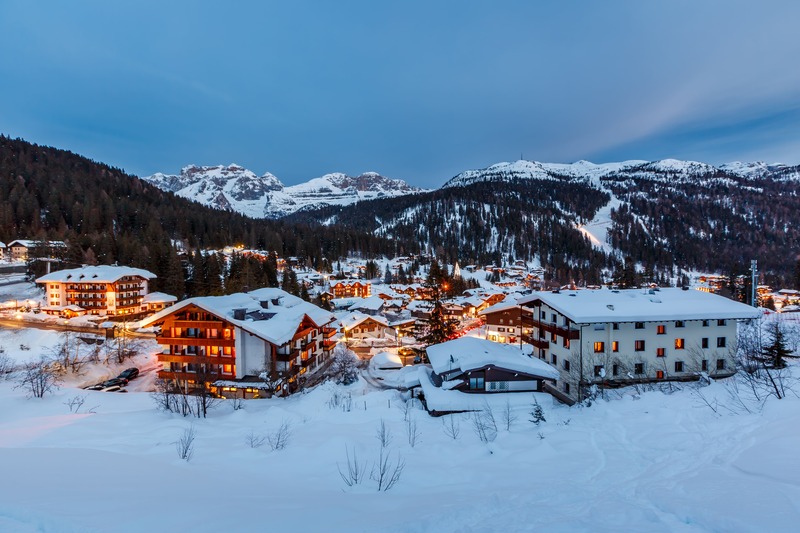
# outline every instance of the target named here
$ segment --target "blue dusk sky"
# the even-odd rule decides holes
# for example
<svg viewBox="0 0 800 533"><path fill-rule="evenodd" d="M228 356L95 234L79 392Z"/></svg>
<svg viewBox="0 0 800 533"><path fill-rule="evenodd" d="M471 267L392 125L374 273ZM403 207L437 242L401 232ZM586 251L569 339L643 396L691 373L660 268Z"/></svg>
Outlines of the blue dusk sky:
<svg viewBox="0 0 800 533"><path fill-rule="evenodd" d="M373 170L424 187L435 187L461 171L521 158L550 162L677 158L717 164L735 160L799 163L800 155L800 4L797 0L541 1L201 1L57 1L1 0L0 13L0 133L66 149L124 169L133 174L176 173L186 164L208 165L238 163L260 174L269 170L288 185L337 171L355 174Z"/></svg>

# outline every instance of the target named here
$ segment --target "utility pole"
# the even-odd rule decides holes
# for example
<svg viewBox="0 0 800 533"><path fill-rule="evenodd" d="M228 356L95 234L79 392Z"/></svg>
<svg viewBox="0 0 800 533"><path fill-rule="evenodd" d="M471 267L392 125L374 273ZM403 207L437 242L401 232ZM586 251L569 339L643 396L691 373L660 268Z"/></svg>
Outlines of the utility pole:
<svg viewBox="0 0 800 533"><path fill-rule="evenodd" d="M758 275L757 272L757 260L751 260L751 304L753 307L757 307L757 303L756 292Z"/></svg>

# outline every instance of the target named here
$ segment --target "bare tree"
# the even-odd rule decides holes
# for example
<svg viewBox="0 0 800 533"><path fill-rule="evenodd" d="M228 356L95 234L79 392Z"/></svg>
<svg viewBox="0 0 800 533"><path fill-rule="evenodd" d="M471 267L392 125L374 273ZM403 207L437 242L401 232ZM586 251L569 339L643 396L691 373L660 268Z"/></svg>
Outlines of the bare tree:
<svg viewBox="0 0 800 533"><path fill-rule="evenodd" d="M26 390L29 397L41 398L58 386L60 381L58 377L47 360L43 356L37 361L28 363L24 366L15 388L22 388Z"/></svg>
<svg viewBox="0 0 800 533"><path fill-rule="evenodd" d="M352 455L346 445L346 471L343 473L341 466L337 462L337 469L346 486L351 487L362 483L366 472L366 464L360 462L356 450L352 449Z"/></svg>
<svg viewBox="0 0 800 533"><path fill-rule="evenodd" d="M196 436L196 430L193 424L184 431L182 435L176 443L176 448L179 458L189 462L193 455L194 451L194 443Z"/></svg>
<svg viewBox="0 0 800 533"><path fill-rule="evenodd" d="M86 400L86 396L77 395L64 402L64 403L69 409L71 413L78 413L80 409L84 404Z"/></svg>
<svg viewBox="0 0 800 533"><path fill-rule="evenodd" d="M486 402L484 409L480 411L473 412L471 420L472 422L473 429L481 442L486 443L491 442L495 440L498 432L496 421L491 407Z"/></svg>
<svg viewBox="0 0 800 533"><path fill-rule="evenodd" d="M272 451L282 450L285 449L288 444L291 434L290 425L288 420L283 420L278 428L274 431L267 434L267 443Z"/></svg>
<svg viewBox="0 0 800 533"><path fill-rule="evenodd" d="M251 448L257 448L262 447L266 440L266 437L262 435L256 434L252 429L245 437L245 444Z"/></svg>
<svg viewBox="0 0 800 533"><path fill-rule="evenodd" d="M382 448L386 448L391 442L393 438L389 429L382 418L376 432L376 437L380 443Z"/></svg>
<svg viewBox="0 0 800 533"><path fill-rule="evenodd" d="M390 459L390 455L387 449L380 447L378 459L374 465L371 473L371 477L377 484L377 488L378 492L390 490L399 481L405 466L405 462L402 457L398 456L397 460L393 463Z"/></svg>
<svg viewBox="0 0 800 533"><path fill-rule="evenodd" d="M442 417L442 421L443 429L444 433L453 440L457 440L460 436L461 431L460 428L460 424L455 414L454 414Z"/></svg>
<svg viewBox="0 0 800 533"><path fill-rule="evenodd" d="M14 363L2 347L0 347L0 381L5 379L13 372L14 368Z"/></svg>
<svg viewBox="0 0 800 533"><path fill-rule="evenodd" d="M501 413L501 417L506 430L509 431L518 418L514 413L511 406L510 400L507 399L505 404Z"/></svg>

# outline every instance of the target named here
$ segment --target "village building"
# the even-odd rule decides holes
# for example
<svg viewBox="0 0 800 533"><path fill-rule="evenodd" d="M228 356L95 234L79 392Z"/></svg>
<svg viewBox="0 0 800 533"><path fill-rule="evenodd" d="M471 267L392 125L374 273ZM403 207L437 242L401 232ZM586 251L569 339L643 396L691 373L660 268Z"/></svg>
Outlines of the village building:
<svg viewBox="0 0 800 533"><path fill-rule="evenodd" d="M261 394L293 392L307 376L324 367L335 345L334 315L278 288L265 288L250 292L221 296L199 297L187 299L142 321L142 326L162 326L156 342L164 349L157 357L162 366L158 377L192 389L203 384L213 392L226 396L250 397Z"/></svg>
<svg viewBox="0 0 800 533"><path fill-rule="evenodd" d="M517 303L516 299L510 299L485 309L479 314L485 319L485 338L495 342L513 344L523 344L523 334L530 334L532 329L524 324L530 321L531 310L524 308Z"/></svg>
<svg viewBox="0 0 800 533"><path fill-rule="evenodd" d="M177 297L161 292L153 292L148 294L143 298L142 303L143 311L145 312L152 313L160 311L172 305L177 301Z"/></svg>
<svg viewBox="0 0 800 533"><path fill-rule="evenodd" d="M25 239L18 239L10 242L6 247L7 257L12 261L27 261L29 257L29 252L35 248L40 247L44 249L61 249L66 248L66 244L62 241L45 241Z"/></svg>
<svg viewBox="0 0 800 533"><path fill-rule="evenodd" d="M546 382L554 383L559 377L559 372L547 363L531 357L518 347L505 345L474 337L462 337L429 347L425 349L432 368L431 380L436 387L470 393L525 392L544 391Z"/></svg>
<svg viewBox="0 0 800 533"><path fill-rule="evenodd" d="M347 340L358 340L381 339L387 338L387 331L389 328L389 321L380 316L373 316L357 312L353 312L340 320L341 327L340 331Z"/></svg>
<svg viewBox="0 0 800 533"><path fill-rule="evenodd" d="M584 399L586 388L594 385L620 385L629 383L674 380L692 380L704 373L714 377L726 377L735 373L735 355L737 339L737 322L757 318L762 311L714 294L678 288L659 289L587 290L535 293L516 301L521 306L522 340L534 347L534 355L549 363L560 372L558 387L561 392L578 400Z"/></svg>
<svg viewBox="0 0 800 533"><path fill-rule="evenodd" d="M128 267L104 265L102 266L87 266L79 268L56 271L38 278L35 282L44 288L46 301L43 311L49 314L61 314L65 316L73 316L83 314L102 315L129 315L141 313L147 309L144 300L148 293L148 282L156 278L155 274L146 270Z"/></svg>
<svg viewBox="0 0 800 533"><path fill-rule="evenodd" d="M365 298L371 296L371 284L368 282L356 280L330 280L330 291L335 299L346 298Z"/></svg>

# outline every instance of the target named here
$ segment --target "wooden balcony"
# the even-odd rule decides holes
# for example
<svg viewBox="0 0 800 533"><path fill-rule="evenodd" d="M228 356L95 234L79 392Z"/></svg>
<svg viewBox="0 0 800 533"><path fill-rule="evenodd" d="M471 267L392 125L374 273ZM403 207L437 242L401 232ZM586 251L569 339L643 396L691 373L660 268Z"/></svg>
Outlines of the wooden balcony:
<svg viewBox="0 0 800 533"><path fill-rule="evenodd" d="M285 362L293 360L300 355L300 350L294 349L287 354L276 353L276 360Z"/></svg>
<svg viewBox="0 0 800 533"><path fill-rule="evenodd" d="M543 330L549 333L554 333L559 336L567 338L571 340L575 340L580 338L580 331L577 329L570 329L565 327L561 327L551 322L545 322L537 320L524 320L523 324L526 328Z"/></svg>
<svg viewBox="0 0 800 533"><path fill-rule="evenodd" d="M212 373L205 372L205 373L184 372L176 371L158 370L158 378L170 380L175 380L184 381L188 380L197 381L201 379L207 382L212 382L221 379L235 379L235 373L230 374Z"/></svg>
<svg viewBox="0 0 800 533"><path fill-rule="evenodd" d="M228 365L234 365L237 358L230 356L217 356L182 354L158 354L158 361L170 363L201 364Z"/></svg>
<svg viewBox="0 0 800 533"><path fill-rule="evenodd" d="M222 330L223 328L223 322L218 320L211 320L207 321L199 320L175 320L171 325L172 327L181 328L213 329Z"/></svg>
<svg viewBox="0 0 800 533"><path fill-rule="evenodd" d="M301 360L301 366L303 367L307 367L313 364L316 358L315 356L311 356Z"/></svg>
<svg viewBox="0 0 800 533"><path fill-rule="evenodd" d="M235 347L235 340L233 339L210 338L196 337L178 337L160 336L156 338L158 344L167 345L201 346Z"/></svg>
<svg viewBox="0 0 800 533"><path fill-rule="evenodd" d="M337 330L336 328L324 327L322 330L323 336L326 340L332 337L336 334Z"/></svg>
<svg viewBox="0 0 800 533"><path fill-rule="evenodd" d="M336 340L325 339L322 344L323 344L323 350L327 351L331 350L336 346L337 342Z"/></svg>
<svg viewBox="0 0 800 533"><path fill-rule="evenodd" d="M530 344L536 348L545 349L549 349L549 341L542 339L536 339L529 335L523 334L521 337L524 343Z"/></svg>
<svg viewBox="0 0 800 533"><path fill-rule="evenodd" d="M314 328L306 328L297 332L296 332L292 339L292 342L294 342L305 337L310 333L314 332Z"/></svg>

